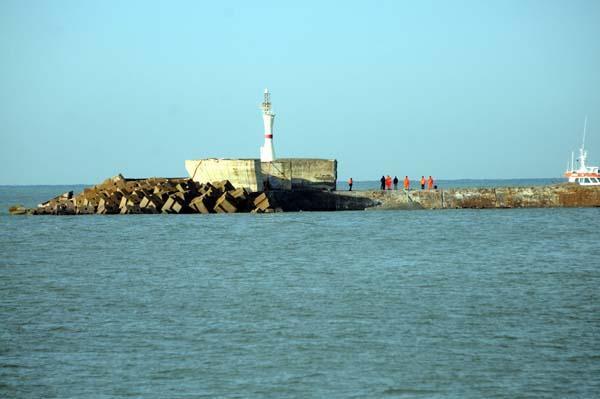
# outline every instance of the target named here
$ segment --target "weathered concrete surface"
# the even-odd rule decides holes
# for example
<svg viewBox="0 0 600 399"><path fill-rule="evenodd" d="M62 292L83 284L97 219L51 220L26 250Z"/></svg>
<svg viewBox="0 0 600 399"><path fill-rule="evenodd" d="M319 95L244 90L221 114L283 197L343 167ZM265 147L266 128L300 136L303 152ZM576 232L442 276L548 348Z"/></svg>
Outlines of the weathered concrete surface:
<svg viewBox="0 0 600 399"><path fill-rule="evenodd" d="M339 192L335 194L360 198L367 198L375 202L374 209L444 209L473 208L477 209L500 208L536 208L559 207L600 207L600 187L587 187L574 184L566 183L557 185L546 186L524 187L476 188L439 190L389 191L363 191Z"/></svg>
<svg viewBox="0 0 600 399"><path fill-rule="evenodd" d="M201 183L207 182L229 180L233 186L246 189L250 191L260 191L264 188L262 187L263 179L261 173L261 164L259 159L203 159L201 160L185 160L185 166L191 180Z"/></svg>
<svg viewBox="0 0 600 399"><path fill-rule="evenodd" d="M298 158L287 158L261 163L259 159L215 159L189 160L185 161L185 166L191 179L198 182L229 180L235 187L242 188L254 192L263 190L266 181L269 189L286 190L327 190L332 191L336 190L337 172L337 160Z"/></svg>
<svg viewBox="0 0 600 399"><path fill-rule="evenodd" d="M335 191L337 179L337 161L335 160L304 158L282 158L270 163L262 163L261 168L263 176L275 180L276 184L281 184L281 187L272 186L275 188L297 190L324 190Z"/></svg>
<svg viewBox="0 0 600 399"><path fill-rule="evenodd" d="M324 191L305 190L303 191L294 190L292 191L272 191L265 193L268 199L268 204L275 209L280 209L285 212L310 211L329 211L352 210L362 210L376 206L380 203L366 196L348 196L344 193Z"/></svg>

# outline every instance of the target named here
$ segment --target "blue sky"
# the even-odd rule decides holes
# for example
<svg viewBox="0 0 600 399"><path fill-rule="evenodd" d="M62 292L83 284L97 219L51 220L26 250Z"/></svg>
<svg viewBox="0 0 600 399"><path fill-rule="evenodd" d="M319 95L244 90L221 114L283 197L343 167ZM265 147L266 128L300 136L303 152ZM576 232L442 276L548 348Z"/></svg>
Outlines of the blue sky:
<svg viewBox="0 0 600 399"><path fill-rule="evenodd" d="M270 89L276 117L274 142L277 156L337 158L339 179L374 180L383 174L461 178L559 177L580 142L584 117L589 116L587 145L593 165L600 163L600 1L423 1L323 2L81 1L1 1L0 6L0 184L95 183L120 172L129 177L185 176L184 160L209 157L258 158L263 133L259 106L265 86Z"/></svg>

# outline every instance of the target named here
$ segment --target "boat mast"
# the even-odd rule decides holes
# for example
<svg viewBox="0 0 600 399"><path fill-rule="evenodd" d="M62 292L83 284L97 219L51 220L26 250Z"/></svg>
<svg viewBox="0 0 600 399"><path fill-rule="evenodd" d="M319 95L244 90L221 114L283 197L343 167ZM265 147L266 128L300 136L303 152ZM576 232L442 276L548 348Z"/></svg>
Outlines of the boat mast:
<svg viewBox="0 0 600 399"><path fill-rule="evenodd" d="M585 144L586 131L587 123L587 114L584 121L583 137L582 144L582 149L584 148Z"/></svg>
<svg viewBox="0 0 600 399"><path fill-rule="evenodd" d="M587 153L584 148L585 144L585 140L587 123L587 115L586 115L584 123L582 146L580 149L580 153L579 162L580 160L579 170L586 173L587 169L585 163L587 157Z"/></svg>

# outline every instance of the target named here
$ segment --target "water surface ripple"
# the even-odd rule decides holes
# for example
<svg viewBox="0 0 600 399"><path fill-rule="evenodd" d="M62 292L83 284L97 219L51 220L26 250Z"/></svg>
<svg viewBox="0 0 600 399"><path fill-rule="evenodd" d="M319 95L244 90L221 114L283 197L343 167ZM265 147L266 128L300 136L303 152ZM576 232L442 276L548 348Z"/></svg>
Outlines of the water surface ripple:
<svg viewBox="0 0 600 399"><path fill-rule="evenodd" d="M64 217L0 217L0 397L101 398L126 397L163 398L221 397L294 398L298 397L363 398L595 397L600 390L600 282L598 238L600 209L519 209L311 213L260 215L155 215Z"/></svg>

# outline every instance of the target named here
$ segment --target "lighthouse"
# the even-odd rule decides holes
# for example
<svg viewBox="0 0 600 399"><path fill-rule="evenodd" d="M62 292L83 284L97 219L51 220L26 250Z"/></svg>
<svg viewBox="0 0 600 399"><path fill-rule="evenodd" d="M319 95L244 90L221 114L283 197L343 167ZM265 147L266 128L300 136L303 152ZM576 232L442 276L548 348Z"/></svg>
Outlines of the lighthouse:
<svg viewBox="0 0 600 399"><path fill-rule="evenodd" d="M260 149L260 156L261 162L272 162L275 158L274 150L273 145L273 126L275 114L272 111L269 91L265 88L264 95L264 99L261 107L263 114L264 130L264 134L265 140L264 144Z"/></svg>

